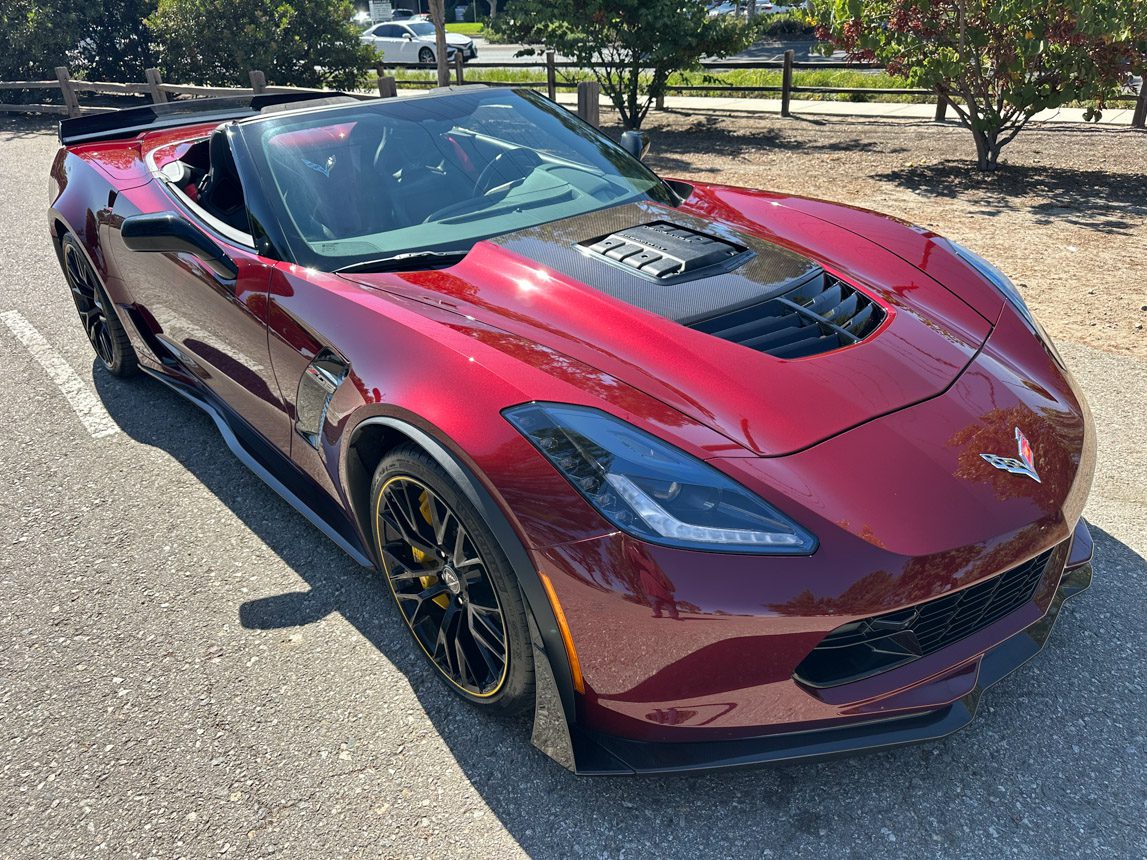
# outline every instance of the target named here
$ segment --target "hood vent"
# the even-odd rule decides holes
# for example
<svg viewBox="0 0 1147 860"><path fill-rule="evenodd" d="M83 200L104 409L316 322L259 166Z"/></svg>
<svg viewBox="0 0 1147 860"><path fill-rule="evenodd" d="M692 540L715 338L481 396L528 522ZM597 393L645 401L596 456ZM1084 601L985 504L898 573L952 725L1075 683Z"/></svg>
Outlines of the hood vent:
<svg viewBox="0 0 1147 860"><path fill-rule="evenodd" d="M632 227L582 243L579 247L583 253L660 283L669 284L733 270L754 255L744 246L725 239L710 236L663 220Z"/></svg>
<svg viewBox="0 0 1147 860"><path fill-rule="evenodd" d="M693 323L692 328L779 358L792 359L824 353L861 341L878 328L885 316L883 309L861 292L822 270L794 289L766 301Z"/></svg>

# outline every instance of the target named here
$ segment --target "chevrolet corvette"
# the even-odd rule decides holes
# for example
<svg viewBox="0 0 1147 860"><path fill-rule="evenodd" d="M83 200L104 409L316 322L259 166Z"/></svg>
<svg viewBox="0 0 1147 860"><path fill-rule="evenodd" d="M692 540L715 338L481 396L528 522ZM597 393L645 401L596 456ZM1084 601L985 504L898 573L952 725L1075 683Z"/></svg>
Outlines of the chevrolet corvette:
<svg viewBox="0 0 1147 860"><path fill-rule="evenodd" d="M971 251L934 233L867 210L786 194L659 177L644 164L645 137L627 132L618 143L533 91L466 86L384 101L295 93L179 102L63 120L50 183L49 234L98 365L117 378L148 374L209 413L230 450L394 595L396 614L443 682L460 697L492 713L533 712L533 743L568 769L585 774L690 771L832 755L940 738L971 721L983 690L1041 650L1064 601L1090 584L1092 544L1082 513L1095 466L1095 436L1086 404L1055 347L1005 274Z"/></svg>

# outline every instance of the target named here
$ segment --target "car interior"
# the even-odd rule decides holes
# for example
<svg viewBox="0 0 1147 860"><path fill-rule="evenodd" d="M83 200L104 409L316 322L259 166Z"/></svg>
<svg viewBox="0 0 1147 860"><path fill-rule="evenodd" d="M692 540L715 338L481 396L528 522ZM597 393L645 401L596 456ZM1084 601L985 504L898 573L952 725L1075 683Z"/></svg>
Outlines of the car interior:
<svg viewBox="0 0 1147 860"><path fill-rule="evenodd" d="M311 251L325 257L392 253L421 247L468 246L482 236L611 205L633 196L634 186L574 148L562 149L560 140L503 104L491 104L464 114L447 113L412 119L372 110L321 112L290 122L241 125L264 178L264 190ZM205 139L190 144L171 162L160 167L165 177L199 208L235 230L250 233L244 197L226 126L220 126Z"/></svg>

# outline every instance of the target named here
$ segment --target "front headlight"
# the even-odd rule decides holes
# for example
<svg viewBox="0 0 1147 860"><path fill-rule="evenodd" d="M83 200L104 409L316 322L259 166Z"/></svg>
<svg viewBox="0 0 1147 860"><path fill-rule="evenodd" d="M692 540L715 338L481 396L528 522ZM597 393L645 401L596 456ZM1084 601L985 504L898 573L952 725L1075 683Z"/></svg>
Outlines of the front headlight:
<svg viewBox="0 0 1147 860"><path fill-rule="evenodd" d="M1053 342L1041 324L1036 320L1014 284L999 268L974 252L951 240L947 240L954 252L964 261L995 286L1024 319L1035 334L1044 344L1059 364L1063 362Z"/></svg>
<svg viewBox="0 0 1147 860"><path fill-rule="evenodd" d="M590 504L619 529L645 541L687 548L733 552L775 554L810 554L817 548L816 538L755 495L709 465L619 419L595 409L569 405L531 403L505 410L503 414L543 454Z"/></svg>

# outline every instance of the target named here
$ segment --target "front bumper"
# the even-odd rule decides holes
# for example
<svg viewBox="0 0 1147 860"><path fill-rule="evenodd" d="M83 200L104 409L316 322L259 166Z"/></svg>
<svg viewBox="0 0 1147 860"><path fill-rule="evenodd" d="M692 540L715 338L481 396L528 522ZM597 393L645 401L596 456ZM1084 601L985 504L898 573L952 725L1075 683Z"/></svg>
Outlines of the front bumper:
<svg viewBox="0 0 1147 860"><path fill-rule="evenodd" d="M1061 576L1053 598L1044 617L952 673L974 672L972 688L944 706L885 719L872 720L816 730L774 734L753 738L695 742L643 742L600 733L575 725L570 727L567 738L556 739L552 732L557 725L552 701L549 716L535 721L535 744L579 775L618 775L678 773L763 765L781 761L818 759L939 739L967 725L974 718L983 691L1042 651L1065 600L1089 588L1092 578L1090 536L1082 520L1076 529L1069 566ZM545 696L539 696L539 709L545 709Z"/></svg>

